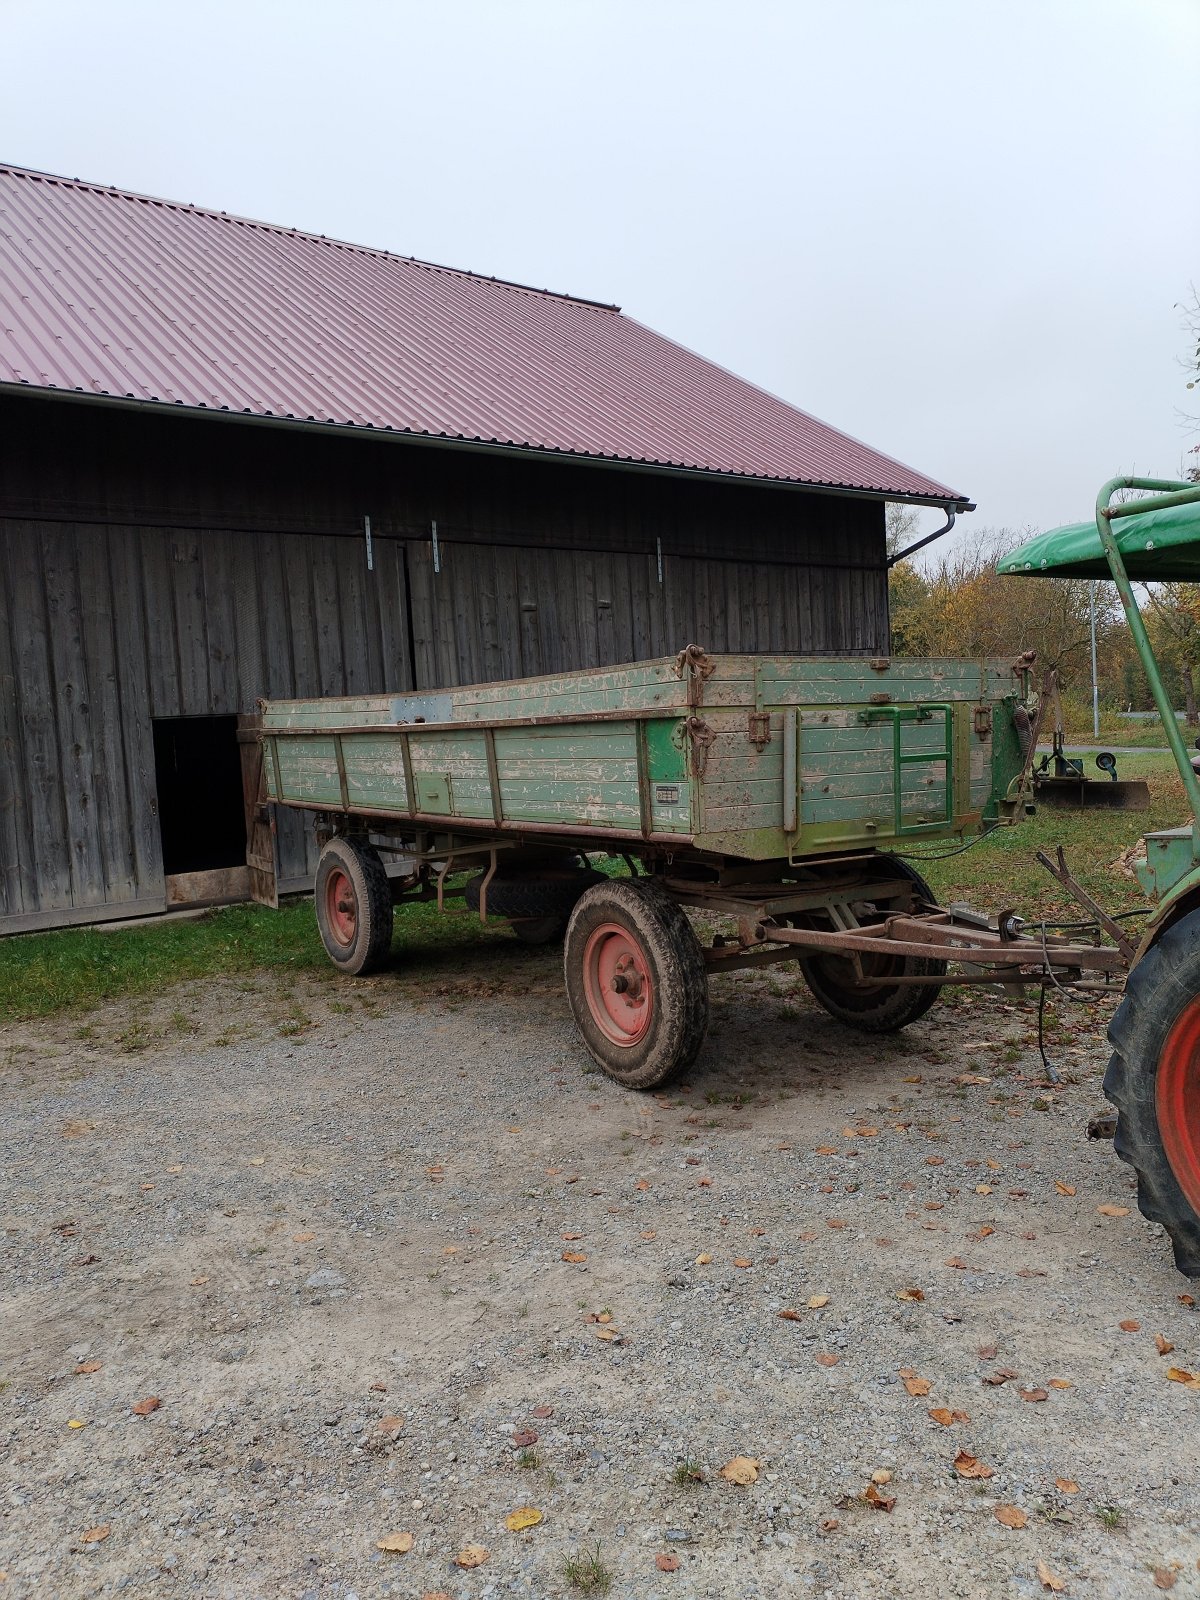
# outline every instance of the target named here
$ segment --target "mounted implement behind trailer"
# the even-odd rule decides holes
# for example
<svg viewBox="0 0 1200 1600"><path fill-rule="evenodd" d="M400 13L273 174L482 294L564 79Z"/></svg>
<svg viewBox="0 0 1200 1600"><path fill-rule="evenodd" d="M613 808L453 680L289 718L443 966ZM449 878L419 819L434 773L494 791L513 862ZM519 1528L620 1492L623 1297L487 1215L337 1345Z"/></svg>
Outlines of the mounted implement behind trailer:
<svg viewBox="0 0 1200 1600"><path fill-rule="evenodd" d="M585 1044L606 1072L631 1088L653 1086L693 1061L707 1028L707 973L797 959L813 995L832 1015L869 1032L891 1031L925 1014L945 983L1032 979L1104 988L1125 963L1119 948L1027 933L1019 917L943 911L902 853L914 842L959 841L1024 814L1034 736L1023 706L1031 663L711 656L691 645L674 657L605 669L419 694L263 704L262 732L267 800L317 812L321 852L315 883L316 915L334 964L354 974L381 966L390 950L394 904L463 896L469 910L505 917L531 943L564 936L567 994ZM709 914L727 928L703 948L685 907ZM588 856L625 858L631 876L616 880L592 869Z"/></svg>
<svg viewBox="0 0 1200 1600"><path fill-rule="evenodd" d="M1137 873L1156 910L1132 956L1125 997L1108 1030L1114 1051L1105 1080L1106 1092L1117 1108L1116 1152L1138 1173L1138 1204L1144 1215L1168 1229L1180 1271L1200 1277L1200 784L1163 683L1131 585L1134 581L1200 581L1200 485L1153 479L1115 478L1097 496L1095 520L1044 534L1002 559L998 571L1015 575L1110 577L1115 583L1192 812L1191 824L1146 835L1146 858ZM1122 490L1147 491L1149 496L1113 506L1113 497Z"/></svg>

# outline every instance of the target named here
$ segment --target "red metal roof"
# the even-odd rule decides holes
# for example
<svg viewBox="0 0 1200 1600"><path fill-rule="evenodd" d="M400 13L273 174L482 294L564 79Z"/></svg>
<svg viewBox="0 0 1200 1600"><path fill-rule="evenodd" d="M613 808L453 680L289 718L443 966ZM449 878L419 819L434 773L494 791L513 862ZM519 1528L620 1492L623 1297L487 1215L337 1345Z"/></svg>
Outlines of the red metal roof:
<svg viewBox="0 0 1200 1600"><path fill-rule="evenodd" d="M364 428L943 502L961 502L965 497L848 437L607 306L199 208L12 167L0 167L0 384Z"/></svg>

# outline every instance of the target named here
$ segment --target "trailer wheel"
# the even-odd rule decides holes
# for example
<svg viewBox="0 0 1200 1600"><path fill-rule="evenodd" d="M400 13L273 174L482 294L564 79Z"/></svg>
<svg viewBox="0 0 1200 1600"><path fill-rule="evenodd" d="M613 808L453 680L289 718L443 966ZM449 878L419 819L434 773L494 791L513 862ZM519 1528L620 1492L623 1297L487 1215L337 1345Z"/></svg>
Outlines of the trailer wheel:
<svg viewBox="0 0 1200 1600"><path fill-rule="evenodd" d="M606 881L605 875L591 868L543 866L527 874L498 872L487 889L487 911L510 920L513 932L524 944L539 945L559 941L565 934L572 910L583 893L595 883ZM464 892L465 904L469 910L478 912L485 873L467 881Z"/></svg>
<svg viewBox="0 0 1200 1600"><path fill-rule="evenodd" d="M1147 1219L1162 1224L1172 1241L1177 1268L1190 1277L1200 1277L1200 911L1193 911L1170 926L1129 974L1124 998L1109 1027L1108 1036L1114 1050L1104 1081L1105 1092L1118 1111L1115 1152L1137 1172L1139 1209Z"/></svg>
<svg viewBox="0 0 1200 1600"><path fill-rule="evenodd" d="M314 894L317 923L326 952L336 967L347 973L357 975L376 971L386 963L391 947L393 927L393 904L387 875L379 854L369 845L343 837L333 837L323 846L317 867Z"/></svg>
<svg viewBox="0 0 1200 1600"><path fill-rule="evenodd" d="M863 1032L882 1033L896 1031L926 1014L942 993L939 984L916 985L888 983L886 979L902 976L942 977L948 968L943 960L863 954L860 959L867 983L860 983L851 959L821 954L800 961L801 972L813 996L831 1016ZM887 869L911 880L919 898L936 905L936 897L921 875L907 862L898 857L887 860Z"/></svg>
<svg viewBox="0 0 1200 1600"><path fill-rule="evenodd" d="M655 884L605 881L588 890L579 900L570 918L564 950L565 983L571 1009L589 1052L607 1074L626 1087L642 1089L659 1085L694 1060L706 1034L709 1010L707 975L699 942L682 908Z"/></svg>

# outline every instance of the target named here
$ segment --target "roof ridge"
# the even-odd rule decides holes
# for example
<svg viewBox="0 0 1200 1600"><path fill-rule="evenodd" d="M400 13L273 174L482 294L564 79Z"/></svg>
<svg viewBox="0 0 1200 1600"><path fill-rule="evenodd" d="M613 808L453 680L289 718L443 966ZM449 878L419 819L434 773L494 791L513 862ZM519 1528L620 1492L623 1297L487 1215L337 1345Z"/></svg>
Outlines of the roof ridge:
<svg viewBox="0 0 1200 1600"><path fill-rule="evenodd" d="M426 270L515 290L536 297L563 301L614 314L622 314L619 305L561 291L557 291L399 253L311 232L305 229L270 222L187 202L151 195L117 186L19 166L13 163L0 161L0 173L161 207L289 238L302 238L335 249L344 250L378 259L397 261Z"/></svg>

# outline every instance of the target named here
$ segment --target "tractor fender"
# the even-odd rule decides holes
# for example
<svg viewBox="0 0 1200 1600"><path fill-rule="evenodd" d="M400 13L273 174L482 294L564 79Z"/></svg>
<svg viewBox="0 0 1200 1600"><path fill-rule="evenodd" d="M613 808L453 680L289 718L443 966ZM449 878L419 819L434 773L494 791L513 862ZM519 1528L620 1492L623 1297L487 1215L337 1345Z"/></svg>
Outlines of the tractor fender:
<svg viewBox="0 0 1200 1600"><path fill-rule="evenodd" d="M1200 908L1200 867L1196 867L1173 886L1168 896L1162 900L1143 929L1142 936L1130 963L1131 972L1168 929L1183 917Z"/></svg>

